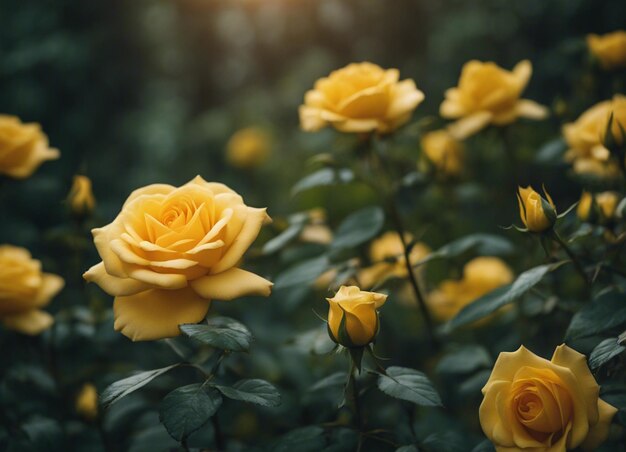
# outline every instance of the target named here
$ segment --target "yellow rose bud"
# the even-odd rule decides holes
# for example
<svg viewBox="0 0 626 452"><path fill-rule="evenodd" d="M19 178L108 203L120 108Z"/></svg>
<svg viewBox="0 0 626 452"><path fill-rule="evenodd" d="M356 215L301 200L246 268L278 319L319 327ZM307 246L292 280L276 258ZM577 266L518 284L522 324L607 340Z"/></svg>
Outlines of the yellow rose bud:
<svg viewBox="0 0 626 452"><path fill-rule="evenodd" d="M463 118L448 127L450 131L457 139L463 139L478 132L490 124L498 126L514 123L519 118L542 119L548 116L548 109L531 100L521 99L521 94L527 85L532 73L532 66L529 60L520 61L511 71L504 70L492 62L482 62L473 60L466 63L463 67L458 86L447 90L445 94L445 99L439 108L441 116L452 119Z"/></svg>
<svg viewBox="0 0 626 452"><path fill-rule="evenodd" d="M424 135L421 140L421 147L426 157L438 171L446 175L455 176L461 173L463 162L463 155L464 151L462 143L457 140L446 130L437 130Z"/></svg>
<svg viewBox="0 0 626 452"><path fill-rule="evenodd" d="M440 321L447 321L456 316L464 307L480 297L492 291L497 288L512 282L514 275L510 268L500 259L496 257L478 257L468 262L464 267L462 280L444 280L437 289L432 292L427 299L427 304L434 317Z"/></svg>
<svg viewBox="0 0 626 452"><path fill-rule="evenodd" d="M605 69L612 69L626 66L626 31L619 30L614 32L602 35L591 34L587 36L587 45L592 55L599 61L601 66Z"/></svg>
<svg viewBox="0 0 626 452"><path fill-rule="evenodd" d="M300 238L303 242L325 244L329 244L332 242L333 236L332 230L326 225L326 213L324 209L320 208L312 209L308 212L309 223L304 226L300 234Z"/></svg>
<svg viewBox="0 0 626 452"><path fill-rule="evenodd" d="M227 160L232 166L240 168L254 168L259 166L265 162L270 155L272 148L271 138L267 132L260 128L256 127L248 127L240 130L233 134L227 145Z"/></svg>
<svg viewBox="0 0 626 452"><path fill-rule="evenodd" d="M600 209L603 219L607 220L612 219L615 213L616 208L621 198L617 193L613 192L603 192L599 193L595 196L595 200Z"/></svg>
<svg viewBox="0 0 626 452"><path fill-rule="evenodd" d="M91 181L88 177L81 175L75 175L72 186L68 196L68 203L72 211L76 215L83 216L92 212L95 207L96 202L92 190L92 185Z"/></svg>
<svg viewBox="0 0 626 452"><path fill-rule="evenodd" d="M35 123L22 123L19 118L7 115L0 115L0 173L15 178L22 179L28 177L45 161L59 158L60 154L58 150L49 147L48 138L42 131L40 125Z"/></svg>
<svg viewBox="0 0 626 452"><path fill-rule="evenodd" d="M95 244L102 261L83 274L85 279L96 283L106 292L115 297L114 305L115 329L133 340L150 340L176 336L180 334L178 326L184 323L197 323L205 317L212 299L228 300L247 295L270 295L272 283L261 277L237 267L243 255L256 238L264 222L270 220L265 209L252 208L245 205L241 196L223 184L206 181L199 176L181 187L162 184L155 184L135 190L129 197L113 222L101 228L92 230Z"/></svg>
<svg viewBox="0 0 626 452"><path fill-rule="evenodd" d="M75 410L83 417L89 420L92 420L96 418L98 414L98 396L96 388L93 384L87 383L81 389L76 399Z"/></svg>
<svg viewBox="0 0 626 452"><path fill-rule="evenodd" d="M384 69L375 64L364 62L351 64L341 69L333 71L329 76L319 79L315 84L314 89L307 92L303 104L299 109L301 128L306 131L316 131L330 124L339 131L360 133L376 131L380 133L390 133L408 121L413 111L424 99L423 93L417 89L413 80L407 79L399 82L399 71L395 69Z"/></svg>
<svg viewBox="0 0 626 452"><path fill-rule="evenodd" d="M485 434L499 450L566 451L580 447L584 450L595 450L608 436L609 426L617 409L599 398L599 387L587 365L585 356L563 344L557 347L550 361L536 355L522 346L517 351L500 353L488 381L482 390L484 397L479 410L480 423Z"/></svg>
<svg viewBox="0 0 626 452"><path fill-rule="evenodd" d="M611 160L611 153L605 146L607 126L612 113L613 121L611 125L611 132L612 138L617 145L623 144L624 138L620 126L626 130L626 96L617 94L612 99L598 103L583 113L576 121L563 125L562 132L569 148L565 156L566 160L573 162L575 172L579 174L589 174L601 177L613 177L620 173L614 161Z"/></svg>
<svg viewBox="0 0 626 452"><path fill-rule="evenodd" d="M358 280L363 288L370 288L381 283L388 279L393 277L400 278L404 278L408 277L403 244L397 232L393 231L388 231L371 243L369 255L372 265L361 270L358 274ZM426 257L431 251L425 244L419 242L414 244L409 255L411 264L414 265L418 262ZM405 236L405 241L410 244L413 238L408 232Z"/></svg>
<svg viewBox="0 0 626 452"><path fill-rule="evenodd" d="M552 227L556 220L555 206L549 194L544 190L547 200L542 197L529 186L525 188L518 187L518 201L521 220L528 230L532 232L542 232Z"/></svg>
<svg viewBox="0 0 626 452"><path fill-rule="evenodd" d="M41 262L32 258L30 253L26 249L9 245L0 245L0 322L6 327L28 335L37 335L51 326L54 321L53 316L39 309L49 304L51 300L64 286L64 281L60 276L41 272Z"/></svg>
<svg viewBox="0 0 626 452"><path fill-rule="evenodd" d="M584 191L579 201L576 212L579 219L583 221L588 221L591 212L591 208L593 203L593 197L591 193Z"/></svg>
<svg viewBox="0 0 626 452"><path fill-rule="evenodd" d="M380 293L362 291L357 286L342 286L333 298L326 298L329 304L328 325L331 337L335 342L348 348L361 347L371 343L376 337L378 330L378 310L385 302L388 296Z"/></svg>

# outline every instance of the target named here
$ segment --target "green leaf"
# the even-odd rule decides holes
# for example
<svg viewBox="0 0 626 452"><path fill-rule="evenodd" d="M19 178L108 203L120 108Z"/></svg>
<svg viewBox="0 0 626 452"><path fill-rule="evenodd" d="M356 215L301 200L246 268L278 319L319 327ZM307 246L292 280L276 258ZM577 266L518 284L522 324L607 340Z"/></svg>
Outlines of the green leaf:
<svg viewBox="0 0 626 452"><path fill-rule="evenodd" d="M420 450L414 445L405 445L396 449L395 452L417 452Z"/></svg>
<svg viewBox="0 0 626 452"><path fill-rule="evenodd" d="M284 435L272 444L269 449L273 452L317 452L323 449L327 443L324 433L324 429L317 426L310 426L293 430Z"/></svg>
<svg viewBox="0 0 626 452"><path fill-rule="evenodd" d="M447 431L445 432L439 432L433 433L426 437L422 443L423 447L427 450L432 451L461 452L467 452L467 439L458 432L454 431Z"/></svg>
<svg viewBox="0 0 626 452"><path fill-rule="evenodd" d="M301 223L292 224L283 231L278 235L264 244L262 251L263 255L268 255L273 253L285 247L288 243L294 239L299 236L304 227L305 223L301 221Z"/></svg>
<svg viewBox="0 0 626 452"><path fill-rule="evenodd" d="M100 402L105 407L110 405L129 394L144 386L150 382L155 378L178 366L180 364L175 364L166 367L138 373L134 375L115 382L107 387L100 396Z"/></svg>
<svg viewBox="0 0 626 452"><path fill-rule="evenodd" d="M589 363L590 368L595 370L615 357L623 352L626 348L625 346L619 344L617 338L608 338L599 343L590 354Z"/></svg>
<svg viewBox="0 0 626 452"><path fill-rule="evenodd" d="M212 346L219 349L239 352L248 351L253 337L247 327L235 320L227 317L214 317L208 319L206 324L184 324L179 327L184 334L201 342Z"/></svg>
<svg viewBox="0 0 626 452"><path fill-rule="evenodd" d="M556 138L546 143L538 149L535 155L535 162L540 163L557 163L561 164L563 160L562 156L567 149L567 144L563 138Z"/></svg>
<svg viewBox="0 0 626 452"><path fill-rule="evenodd" d="M339 386L345 386L347 379L347 372L336 372L320 380L314 384L309 388L309 391L315 391L332 387Z"/></svg>
<svg viewBox="0 0 626 452"><path fill-rule="evenodd" d="M274 288L276 290L303 284L307 285L311 283L329 268L330 262L327 256L323 255L318 257L306 260L286 270L278 275L274 281Z"/></svg>
<svg viewBox="0 0 626 452"><path fill-rule="evenodd" d="M236 382L232 387L228 386L216 385L213 386L225 396L232 399L268 407L272 407L279 406L281 402L281 397L279 392L273 385L266 381L259 379L246 379Z"/></svg>
<svg viewBox="0 0 626 452"><path fill-rule="evenodd" d="M623 295L611 292L603 295L585 305L574 315L566 333L565 338L569 339L592 336L618 327L626 323L626 305L624 302Z"/></svg>
<svg viewBox="0 0 626 452"><path fill-rule="evenodd" d="M219 392L214 389L203 387L203 384L198 383L180 387L167 394L160 404L159 419L164 425L171 436L178 441L183 441L192 433L200 428L216 413L222 402L222 398Z"/></svg>
<svg viewBox="0 0 626 452"><path fill-rule="evenodd" d="M487 439L485 440L484 440L473 448L471 452L495 452L495 449L492 443Z"/></svg>
<svg viewBox="0 0 626 452"><path fill-rule="evenodd" d="M426 257L414 265L417 266L422 265L428 262L437 259L455 257L473 249L477 253L483 255L502 255L511 253L514 248L510 241L502 237L488 234L472 234L452 242L431 253Z"/></svg>
<svg viewBox="0 0 626 452"><path fill-rule="evenodd" d="M426 375L416 370L402 367L393 366L386 369L386 375L381 374L378 379L378 387L381 391L390 396L424 406L443 406L439 395Z"/></svg>
<svg viewBox="0 0 626 452"><path fill-rule="evenodd" d="M346 217L336 230L334 238L331 244L331 249L336 250L354 247L363 243L377 235L381 229L384 223L385 217L383 210L377 206L372 206L357 211Z"/></svg>
<svg viewBox="0 0 626 452"><path fill-rule="evenodd" d="M323 168L308 175L295 184L291 191L291 195L294 196L303 191L322 186L325 186L337 184L343 184L351 182L354 178L354 175L350 169L341 169Z"/></svg>
<svg viewBox="0 0 626 452"><path fill-rule="evenodd" d="M440 374L448 375L465 374L473 372L481 368L488 367L492 364L492 360L486 349L480 346L473 345L469 345L449 353L442 358L437 365L436 372Z"/></svg>
<svg viewBox="0 0 626 452"><path fill-rule="evenodd" d="M532 268L520 274L514 282L508 285L500 287L489 293L479 298L463 308L445 327L449 331L476 321L489 315L501 307L518 299L541 281L545 275L569 261L562 261L552 264L547 264Z"/></svg>

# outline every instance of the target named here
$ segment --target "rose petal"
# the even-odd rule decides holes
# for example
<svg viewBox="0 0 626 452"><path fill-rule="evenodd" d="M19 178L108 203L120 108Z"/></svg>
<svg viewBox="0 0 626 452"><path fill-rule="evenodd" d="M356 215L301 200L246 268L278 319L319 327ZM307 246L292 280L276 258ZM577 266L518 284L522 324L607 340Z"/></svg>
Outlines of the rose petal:
<svg viewBox="0 0 626 452"><path fill-rule="evenodd" d="M617 413L618 409L600 399L598 399L598 407L599 417L598 422L594 425L592 425L586 438L581 445L582 450L591 451L596 449L599 445L605 441L608 435L613 416Z"/></svg>
<svg viewBox="0 0 626 452"><path fill-rule="evenodd" d="M2 317L1 320L5 327L29 335L37 335L51 326L54 322L54 318L48 313L37 309L33 309L24 312Z"/></svg>
<svg viewBox="0 0 626 452"><path fill-rule="evenodd" d="M534 101L526 99L522 99L517 102L516 107L516 112L518 116L531 119L540 120L545 118L549 116L549 109L546 107Z"/></svg>
<svg viewBox="0 0 626 452"><path fill-rule="evenodd" d="M200 297L190 288L179 290L149 290L133 295L116 297L114 303L115 329L134 341L153 340L181 335L178 325L186 323L196 323L202 320L206 315L210 306L210 301Z"/></svg>
<svg viewBox="0 0 626 452"><path fill-rule="evenodd" d="M205 298L224 300L231 300L238 297L253 295L269 296L273 283L253 273L237 268L232 268L221 273L198 278L197 280L190 281L190 285L196 293Z"/></svg>
<svg viewBox="0 0 626 452"><path fill-rule="evenodd" d="M463 140L485 128L492 120L493 116L492 112L480 111L458 120L447 127L448 130L451 135L458 140Z"/></svg>
<svg viewBox="0 0 626 452"><path fill-rule="evenodd" d="M64 287L65 283L64 279L60 276L48 273L44 273L40 276L42 276L41 286L40 287L35 298L36 307L46 306L54 296Z"/></svg>
<svg viewBox="0 0 626 452"><path fill-rule="evenodd" d="M93 266L86 272L83 274L83 278L88 281L96 283L104 291L113 296L119 296L132 295L152 288L152 286L146 283L134 279L126 278L119 278L108 274L102 261L100 263Z"/></svg>

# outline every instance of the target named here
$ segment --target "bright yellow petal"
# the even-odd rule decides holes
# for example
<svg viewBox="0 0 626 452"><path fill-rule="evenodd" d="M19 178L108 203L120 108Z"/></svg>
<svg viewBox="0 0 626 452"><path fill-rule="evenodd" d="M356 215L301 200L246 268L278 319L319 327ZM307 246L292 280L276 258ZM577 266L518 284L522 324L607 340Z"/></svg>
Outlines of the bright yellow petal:
<svg viewBox="0 0 626 452"><path fill-rule="evenodd" d="M584 442L582 443L581 448L586 451L593 451L606 440L613 417L618 411L616 408L602 400L598 398L598 407L599 417L598 421L595 425L591 426L588 434Z"/></svg>
<svg viewBox="0 0 626 452"><path fill-rule="evenodd" d="M492 120L493 114L487 111L474 113L455 122L449 125L447 129L452 136L458 140L463 140L485 128Z"/></svg>
<svg viewBox="0 0 626 452"><path fill-rule="evenodd" d="M114 313L115 319L114 328L134 341L154 340L176 336L180 335L179 324L200 322L206 315L210 306L210 300L202 298L189 288L178 290L149 290L133 295L116 297L114 304Z"/></svg>
<svg viewBox="0 0 626 452"><path fill-rule="evenodd" d="M163 194L168 194L176 189L176 187L166 184L153 184L134 190L129 196L122 207L124 207L140 196L146 195Z"/></svg>
<svg viewBox="0 0 626 452"><path fill-rule="evenodd" d="M48 273L42 273L42 282L38 292L35 299L36 307L46 306L54 296L64 287L65 283L64 279L60 276Z"/></svg>
<svg viewBox="0 0 626 452"><path fill-rule="evenodd" d="M546 107L538 103L531 100L525 99L520 99L516 104L516 114L520 117L538 120L544 119L549 116L549 109Z"/></svg>
<svg viewBox="0 0 626 452"><path fill-rule="evenodd" d="M221 300L231 300L239 297L253 295L269 296L273 283L253 273L237 268L231 268L224 272L199 278L190 282L190 284L194 291L202 297Z"/></svg>
<svg viewBox="0 0 626 452"><path fill-rule="evenodd" d="M126 278L119 278L108 274L103 263L102 262L92 267L83 274L83 278L88 281L98 284L102 290L113 296L126 296L136 294L152 288L154 286L134 279Z"/></svg>
<svg viewBox="0 0 626 452"><path fill-rule="evenodd" d="M54 319L51 315L44 311L34 309L28 311L3 317L1 320L5 327L29 335L37 335L50 327L54 323Z"/></svg>

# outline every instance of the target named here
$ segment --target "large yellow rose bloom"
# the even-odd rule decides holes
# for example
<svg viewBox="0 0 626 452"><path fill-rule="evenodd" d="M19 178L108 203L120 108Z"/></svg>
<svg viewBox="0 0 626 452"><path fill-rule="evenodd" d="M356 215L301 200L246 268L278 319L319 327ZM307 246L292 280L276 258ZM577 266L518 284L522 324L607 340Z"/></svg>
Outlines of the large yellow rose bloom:
<svg viewBox="0 0 626 452"><path fill-rule="evenodd" d="M379 293L363 291L357 286L341 286L334 298L327 298L329 305L328 324L332 340L346 347L358 347L367 345L374 340L378 331L378 309L386 302L387 296ZM344 322L346 337L342 337L341 326Z"/></svg>
<svg viewBox="0 0 626 452"><path fill-rule="evenodd" d="M359 133L376 131L380 133L389 133L408 121L413 111L424 99L423 93L417 89L413 80L407 79L399 82L399 71L395 69L384 69L375 64L364 62L362 63L353 63L341 69L333 71L329 76L319 79L315 84L314 89L306 93L304 103L299 109L301 128L306 131L316 131L328 125L333 125L338 131Z"/></svg>
<svg viewBox="0 0 626 452"><path fill-rule="evenodd" d="M359 271L357 277L362 288L370 288L385 281L386 279L394 277L400 278L404 278L408 277L408 271L406 267L406 260L404 254L404 247L401 239L398 233L394 231L388 231L371 243L369 252L369 256L373 264ZM420 242L414 244L409 255L411 264L414 265L425 257L432 251L424 244ZM405 240L408 244L414 239L408 232L405 236Z"/></svg>
<svg viewBox="0 0 626 452"><path fill-rule="evenodd" d="M133 340L150 340L180 335L178 324L195 323L203 319L208 311L211 299L228 300L247 295L270 295L272 283L261 277L237 267L244 253L256 238L263 223L269 220L265 210L246 206L239 195L223 184L205 181L199 176L181 187L162 184L151 185L134 191L127 200L115 220L107 226L93 230L94 241L102 261L83 274L85 279L96 283L114 297L115 329Z"/></svg>
<svg viewBox="0 0 626 452"><path fill-rule="evenodd" d="M52 325L54 320L52 316L40 309L48 304L51 300L64 286L64 280L59 276L41 272L41 262L32 258L30 253L26 249L9 245L0 245L0 322L6 327L28 335L37 335Z"/></svg>
<svg viewBox="0 0 626 452"><path fill-rule="evenodd" d="M7 115L0 115L0 173L11 177L20 179L28 177L45 161L59 158L60 154L58 150L49 147L48 138L42 131L40 125L35 123L22 123L19 118Z"/></svg>
<svg viewBox="0 0 626 452"><path fill-rule="evenodd" d="M427 133L421 138L421 147L427 159L439 173L450 176L455 176L461 173L463 165L464 149L463 144L452 136L447 130L438 130Z"/></svg>
<svg viewBox="0 0 626 452"><path fill-rule="evenodd" d="M626 31L619 30L614 32L602 35L593 34L587 35L587 45L592 55L599 61L601 66L605 69L612 69L626 66Z"/></svg>
<svg viewBox="0 0 626 452"><path fill-rule="evenodd" d="M624 140L620 127L626 129L626 96L617 93L612 99L598 103L583 113L576 121L564 125L562 131L569 149L566 154L566 159L573 163L575 172L581 174L593 174L600 177L615 176L620 171L610 159L610 151L604 146L609 118L613 113L613 121L611 127L611 133L617 144L622 144Z"/></svg>
<svg viewBox="0 0 626 452"><path fill-rule="evenodd" d="M510 283L514 276L510 268L499 258L483 256L469 261L464 267L462 280L445 280L428 296L427 301L429 308L435 318L440 321L447 321L456 316L458 312L473 301L497 288Z"/></svg>
<svg viewBox="0 0 626 452"><path fill-rule="evenodd" d="M473 60L466 63L463 67L458 86L447 90L445 94L445 99L440 107L440 114L445 118L455 119L462 118L449 126L450 132L458 139L463 139L478 132L490 124L501 126L515 122L518 118L541 119L545 118L548 114L547 108L533 101L526 99L521 99L521 94L527 85L532 73L532 66L529 60L520 61L511 72L501 68L492 62L482 62Z"/></svg>
<svg viewBox="0 0 626 452"><path fill-rule="evenodd" d="M580 447L584 450L595 450L607 437L610 423L617 409L599 398L599 387L589 369L584 356L564 344L557 347L550 361L536 355L522 346L517 351L500 353L489 379L482 391L484 397L479 410L480 423L485 434L494 444L497 452L511 452L525 450L540 452L559 452Z"/></svg>

